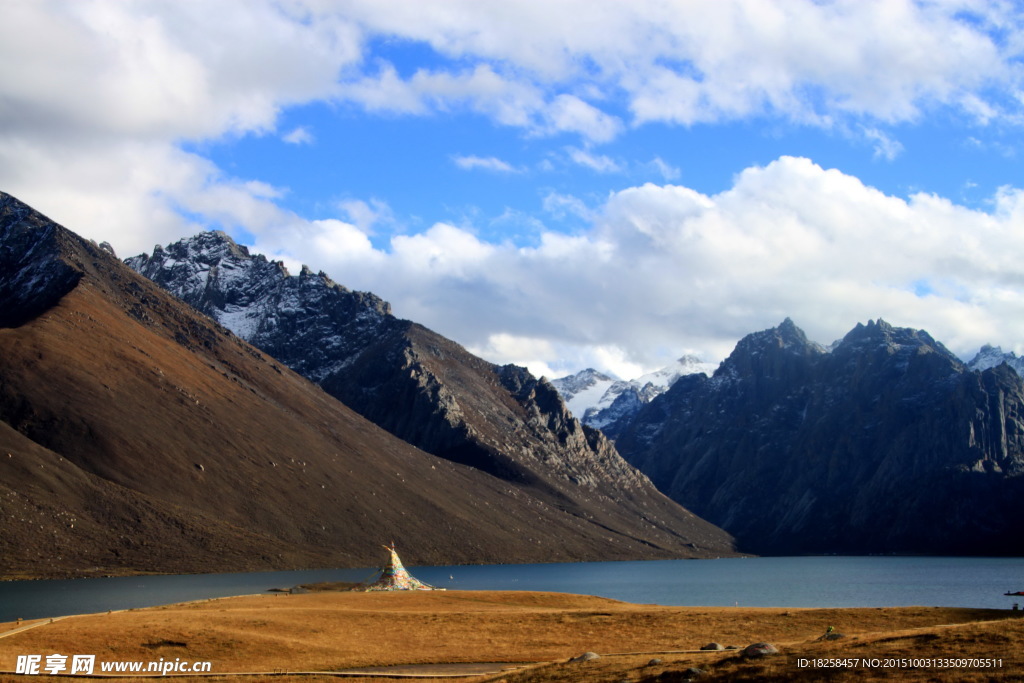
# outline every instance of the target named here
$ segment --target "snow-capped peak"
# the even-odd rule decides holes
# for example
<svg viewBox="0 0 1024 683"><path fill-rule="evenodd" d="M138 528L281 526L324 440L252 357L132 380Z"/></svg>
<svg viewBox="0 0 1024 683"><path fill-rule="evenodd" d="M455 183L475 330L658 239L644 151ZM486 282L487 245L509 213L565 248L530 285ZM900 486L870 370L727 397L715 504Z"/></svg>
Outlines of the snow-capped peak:
<svg viewBox="0 0 1024 683"><path fill-rule="evenodd" d="M349 362L351 357L392 318L389 304L370 293L352 291L334 282L322 272L316 273L306 265L297 276L290 275L282 263L250 252L221 231L210 231L161 247L155 247L152 256L145 254L124 260L127 265L219 322L240 337L266 351L302 374L318 382Z"/></svg>
<svg viewBox="0 0 1024 683"><path fill-rule="evenodd" d="M1003 352L1001 347L989 345L985 344L976 355L967 365L972 370L979 371L983 371L999 365L1005 363L1015 370L1019 375L1024 376L1024 358L1019 357L1013 352Z"/></svg>
<svg viewBox="0 0 1024 683"><path fill-rule="evenodd" d="M569 376L553 380L553 384L562 396L570 411L589 427L602 428L625 415L635 413L640 407L667 390L682 376L699 373L712 374L716 366L691 355L687 355L679 359L672 365L631 380L618 380L590 368Z"/></svg>

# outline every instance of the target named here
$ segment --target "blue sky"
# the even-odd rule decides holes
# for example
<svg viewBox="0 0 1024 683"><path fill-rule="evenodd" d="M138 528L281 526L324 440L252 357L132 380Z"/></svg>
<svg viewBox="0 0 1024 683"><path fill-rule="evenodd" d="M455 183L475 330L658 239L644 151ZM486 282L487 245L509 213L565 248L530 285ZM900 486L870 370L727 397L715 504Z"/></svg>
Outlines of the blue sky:
<svg viewBox="0 0 1024 683"><path fill-rule="evenodd" d="M225 229L241 242L295 268L304 262L354 289L373 291L391 302L397 315L424 323L494 362L516 362L553 377L591 366L623 376L637 376L688 352L718 362L741 336L790 318L826 345L868 318L925 329L966 358L985 342L1024 352L1022 141L1024 122L1024 11L1017 2L684 0L502 2L374 0L121 1L107 0L11 0L0 33L0 187L89 238L110 241L123 257L211 228Z"/></svg>

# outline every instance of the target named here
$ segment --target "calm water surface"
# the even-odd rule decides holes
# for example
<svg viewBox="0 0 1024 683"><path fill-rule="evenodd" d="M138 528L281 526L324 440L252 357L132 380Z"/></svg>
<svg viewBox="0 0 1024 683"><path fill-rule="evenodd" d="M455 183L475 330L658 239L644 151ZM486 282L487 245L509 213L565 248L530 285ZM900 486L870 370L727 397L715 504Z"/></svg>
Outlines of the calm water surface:
<svg viewBox="0 0 1024 683"><path fill-rule="evenodd" d="M592 594L631 602L686 606L877 607L914 605L1007 608L1024 599L1004 596L1005 591L1024 590L1024 558L849 557L801 557L560 564L409 567L417 578L442 588L470 590L533 590ZM47 581L0 582L0 622L72 614L97 612L263 592L269 589L323 581L362 581L373 574L372 568L255 573L127 577Z"/></svg>

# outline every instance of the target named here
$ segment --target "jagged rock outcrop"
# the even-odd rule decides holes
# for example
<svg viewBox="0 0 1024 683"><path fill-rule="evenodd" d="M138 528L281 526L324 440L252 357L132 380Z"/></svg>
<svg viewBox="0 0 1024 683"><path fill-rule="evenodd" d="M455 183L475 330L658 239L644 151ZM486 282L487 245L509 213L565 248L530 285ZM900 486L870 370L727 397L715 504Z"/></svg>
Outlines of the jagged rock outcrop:
<svg viewBox="0 0 1024 683"><path fill-rule="evenodd" d="M127 260L128 265L294 370L318 383L324 390L384 429L428 452L525 487L555 507L608 531L610 545L640 542L665 553L728 552L729 542L721 532L697 519L659 493L645 476L624 461L602 434L581 424L569 413L552 385L515 366L496 366L470 354L461 346L422 326L393 316L387 303L372 294L352 291L304 267L298 276L290 276L282 264L251 254L222 232L208 232Z"/></svg>
<svg viewBox="0 0 1024 683"><path fill-rule="evenodd" d="M745 337L712 378L686 376L637 415L618 438L617 447L664 491L700 515L734 533L742 549L763 554L840 553L1018 554L1024 552L1024 542L1016 531L1024 520L1020 502L1024 480L1024 383L1006 364L974 372L925 332L894 327L881 320L858 326L829 352L810 341L788 318L781 326Z"/></svg>

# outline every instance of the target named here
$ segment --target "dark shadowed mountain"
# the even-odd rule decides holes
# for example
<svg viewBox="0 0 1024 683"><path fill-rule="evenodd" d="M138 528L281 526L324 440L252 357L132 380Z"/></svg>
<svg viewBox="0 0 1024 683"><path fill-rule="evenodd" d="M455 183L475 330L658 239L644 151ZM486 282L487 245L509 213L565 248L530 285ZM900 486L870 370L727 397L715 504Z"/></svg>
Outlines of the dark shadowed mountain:
<svg viewBox="0 0 1024 683"><path fill-rule="evenodd" d="M1024 539L1017 531L1024 522L1024 383L1006 364L973 372L925 332L894 327L880 320L856 327L829 352L810 341L788 318L781 326L745 337L712 378L696 375L682 378L667 392L642 409L617 442L620 451L673 498L734 534L743 550L768 554L816 553L1022 554Z"/></svg>
<svg viewBox="0 0 1024 683"><path fill-rule="evenodd" d="M697 556L729 551L729 537L663 498L642 498L651 516L589 517L587 507L560 506L534 489L423 452L370 423L311 383L123 265L108 252L74 235L10 196L0 193L0 570L3 576L51 576L140 571L174 572L369 565L377 563L380 543L395 540L411 563L502 562Z"/></svg>

